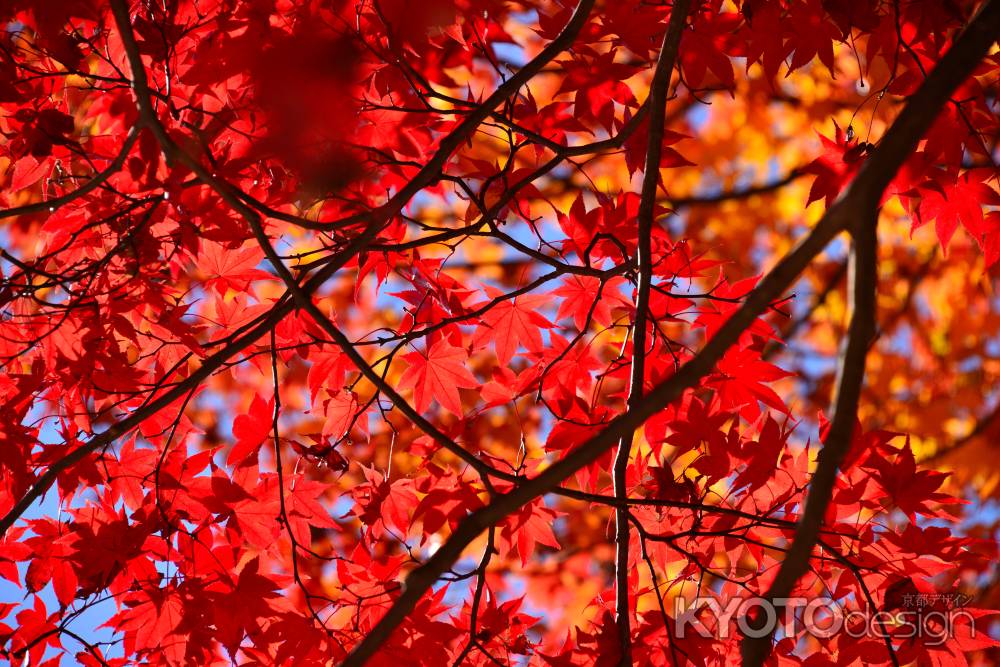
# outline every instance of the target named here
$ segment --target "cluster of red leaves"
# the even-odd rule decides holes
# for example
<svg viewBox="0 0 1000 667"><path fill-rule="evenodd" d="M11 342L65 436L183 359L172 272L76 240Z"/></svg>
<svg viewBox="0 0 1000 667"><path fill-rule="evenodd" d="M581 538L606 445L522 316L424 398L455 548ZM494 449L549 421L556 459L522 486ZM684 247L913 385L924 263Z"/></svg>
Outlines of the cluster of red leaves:
<svg viewBox="0 0 1000 667"><path fill-rule="evenodd" d="M573 181L574 155L611 160L631 177L643 171L649 132L642 94L671 10L660 2L606 2L590 13L570 44L479 116L484 101L519 69L500 55L533 56L560 35L575 9L567 3L484 0L290 2L283 0L117 2L135 33L127 37L104 2L0 2L0 124L6 209L0 265L0 512L11 520L0 549L0 654L15 663L55 665L67 655L82 664L330 664L346 658L398 599L403 577L432 558L469 515L567 455L625 410L631 369L636 273L638 196ZM638 664L726 664L738 652L736 633L675 638L661 595L710 594L724 600L765 591L792 538L806 495L816 445L795 436L822 416L796 413L777 388L789 375L764 355L778 340L771 315L756 319L704 380L646 422L625 474L641 548L632 550L627 583L639 606L631 635ZM603 565L611 453L578 471L567 495L536 498L506 516L428 592L382 646L375 664L618 664L621 649ZM763 71L762 88L778 96L782 75L818 65L834 71L834 49L861 42L865 59L895 66L885 97L910 96L970 17L977 2L697 1L679 44L677 95L686 99L732 90L751 67ZM940 473L919 469L906 437L859 427L823 527L824 542L798 592L827 592L850 610L871 600L888 609L901 581L923 593L952 591L989 568L995 544L940 527L959 513ZM999 58L994 54L964 83L890 187L917 227L933 222L944 247L963 226L993 264L1000 256L1000 215L995 170L965 164L990 157ZM716 334L758 281L726 279L720 262L658 223L653 227L646 390L670 377ZM807 201L835 202L875 146L838 130L803 172L816 176ZM886 641L781 638L774 650L786 662L813 665L889 662ZM900 663L964 664L965 653L989 648L987 612L976 610L976 620L938 646L899 635L887 640ZM660 168L696 170L683 151L697 136L667 131ZM587 581L599 583L577 618L560 610ZM132 58L143 66L153 116L142 116ZM290 286L268 268L272 248L292 276ZM326 321L296 305L300 286ZM477 273L475 265L496 260L500 273ZM192 160L166 155L165 137ZM100 628L77 631L94 614Z"/></svg>

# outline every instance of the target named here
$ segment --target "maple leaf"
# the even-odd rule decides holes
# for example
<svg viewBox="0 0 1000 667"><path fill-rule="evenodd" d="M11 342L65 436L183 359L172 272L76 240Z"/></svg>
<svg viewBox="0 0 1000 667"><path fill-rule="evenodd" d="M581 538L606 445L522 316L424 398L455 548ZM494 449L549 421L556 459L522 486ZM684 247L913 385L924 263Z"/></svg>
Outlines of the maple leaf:
<svg viewBox="0 0 1000 667"><path fill-rule="evenodd" d="M732 64L726 52L730 50L728 39L739 24L739 15L731 13L702 12L698 14L693 26L693 30L685 31L681 45L683 68L688 79L694 86L701 87L706 83L720 85L725 88L732 88L735 84L735 77ZM711 79L705 79L708 72L713 75Z"/></svg>
<svg viewBox="0 0 1000 667"><path fill-rule="evenodd" d="M479 347L492 340L495 346L497 357L501 364L507 365L521 345L534 352L540 352L544 346L539 329L554 327L551 323L537 311L539 307L548 302L549 298L543 295L523 295L513 299L500 302L484 315L473 338L473 345Z"/></svg>
<svg viewBox="0 0 1000 667"><path fill-rule="evenodd" d="M274 544L281 530L277 520L280 510L280 502L278 498L276 484L270 483L260 483L256 488L248 489L237 482L226 484L222 478L216 478L215 490L219 497L215 500L223 500L223 510L219 516L229 516L229 525L238 531L248 545L253 545L263 549Z"/></svg>
<svg viewBox="0 0 1000 667"><path fill-rule="evenodd" d="M346 471L349 466L349 462L336 450L334 445L326 438L313 435L312 438L317 441L315 445L307 446L295 440L289 441L289 445L300 455L319 463L325 465L334 470L339 471Z"/></svg>
<svg viewBox="0 0 1000 667"><path fill-rule="evenodd" d="M947 496L935 492L944 482L948 474L930 470L917 470L915 457L908 442L891 463L887 457L879 455L870 456L865 464L875 469L876 473L875 478L886 494L885 500L896 505L914 522L916 513L931 517L937 515L926 503L938 500L946 500Z"/></svg>
<svg viewBox="0 0 1000 667"><path fill-rule="evenodd" d="M580 646L593 658L595 667L611 667L620 663L621 657L621 646L616 636L616 626L611 612L605 609L599 621L594 623L594 633L587 633L582 630L578 632Z"/></svg>
<svg viewBox="0 0 1000 667"><path fill-rule="evenodd" d="M322 430L323 436L331 436L336 439L343 437L351 426L356 421L359 410L357 395L353 392L343 390L330 393L330 398L324 402L324 409L326 417Z"/></svg>
<svg viewBox="0 0 1000 667"><path fill-rule="evenodd" d="M438 339L423 352L416 351L403 356L408 365L400 380L400 388L414 388L415 406L418 412L425 412L432 400L437 401L440 405L457 416L462 416L463 412L458 389L478 386L478 382L466 366L468 359L468 354L465 350L452 346L443 339Z"/></svg>
<svg viewBox="0 0 1000 667"><path fill-rule="evenodd" d="M0 541L0 577L20 586L20 575L16 563L22 561L28 560L33 551L25 544L17 540L24 531L18 531Z"/></svg>
<svg viewBox="0 0 1000 667"><path fill-rule="evenodd" d="M163 652L170 664L183 665L185 650L185 636L178 632L184 613L184 604L177 590L173 587L161 588L152 587L143 589L126 597L124 603L126 608L108 623L117 630L126 634L126 645L148 650L154 647Z"/></svg>
<svg viewBox="0 0 1000 667"><path fill-rule="evenodd" d="M741 489L745 486L749 486L750 490L755 490L766 483L774 469L779 466L781 451L785 448L788 434L783 433L776 421L769 415L762 417L764 421L757 441L747 447L753 447L753 452L749 459L749 463L733 482L733 489Z"/></svg>
<svg viewBox="0 0 1000 667"><path fill-rule="evenodd" d="M320 390L325 386L335 393L343 387L345 378L350 366L350 361L348 357L338 350L332 348L319 350L310 357L311 361L308 377L308 383L311 400L315 406Z"/></svg>
<svg viewBox="0 0 1000 667"><path fill-rule="evenodd" d="M245 290L252 281L272 278L271 274L256 268L262 260L262 252L255 244L239 250L232 250L219 243L205 241L199 257L199 263L207 275L205 286L214 290L223 297L230 288L239 291Z"/></svg>
<svg viewBox="0 0 1000 667"><path fill-rule="evenodd" d="M774 81L780 66L786 59L793 48L783 39L784 29L782 21L782 6L776 3L743 2L742 11L748 21L743 29L746 34L746 48L747 68L751 63L760 62L768 79Z"/></svg>
<svg viewBox="0 0 1000 667"><path fill-rule="evenodd" d="M989 267L996 263L1000 256L1000 211L991 211L984 216L983 224L980 230L973 234L983 253L985 260L985 265Z"/></svg>
<svg viewBox="0 0 1000 667"><path fill-rule="evenodd" d="M228 299L219 296L212 301L216 312L215 316L208 318L220 328L212 339L224 338L225 332L234 330L251 322L259 316L266 312L268 308L266 304L248 304L247 294L237 293L234 298Z"/></svg>
<svg viewBox="0 0 1000 667"><path fill-rule="evenodd" d="M481 629L477 636L479 641L504 648L515 654L527 655L534 643L526 635L527 631L541 619L520 612L525 600L524 596L498 604L496 593L487 588L484 595L484 605L481 611ZM463 609L463 614L468 610Z"/></svg>
<svg viewBox="0 0 1000 667"><path fill-rule="evenodd" d="M835 122L835 134L833 140L819 134L823 153L803 168L803 173L814 174L816 177L808 195L807 204L823 199L827 207L831 205L862 164L868 145L853 138L848 138Z"/></svg>
<svg viewBox="0 0 1000 667"><path fill-rule="evenodd" d="M378 524L391 527L404 532L408 531L410 523L410 511L417 502L417 497L411 481L405 480L390 481L374 470L363 466L362 471L367 483L355 485L352 492L361 510L358 514L360 520L367 526L374 527Z"/></svg>
<svg viewBox="0 0 1000 667"><path fill-rule="evenodd" d="M914 220L911 228L911 232L933 220L935 224L935 230L942 247L946 251L953 236L960 224L983 246L984 239L995 236L995 230L985 224L984 205L1000 205L1000 194L985 183L978 180L973 173L967 172L955 180L943 174L929 180L919 189L921 195Z"/></svg>
<svg viewBox="0 0 1000 667"><path fill-rule="evenodd" d="M470 510L476 509L482 505L475 490L467 483L442 475L435 475L433 488L426 489L426 494L414 510L413 518L422 518L424 534L431 535L447 523L452 530L466 514Z"/></svg>
<svg viewBox="0 0 1000 667"><path fill-rule="evenodd" d="M219 632L219 639L231 657L235 655L246 634L258 635L262 619L273 614L272 604L268 601L279 597L276 583L271 579L260 574L260 557L255 557L243 566L232 589L217 600L219 612L215 616L215 622Z"/></svg>
<svg viewBox="0 0 1000 667"><path fill-rule="evenodd" d="M648 486L652 497L656 499L689 502L696 494L696 490L690 479L685 478L680 481L676 480L671 469L658 466L654 466L649 469L652 478Z"/></svg>
<svg viewBox="0 0 1000 667"><path fill-rule="evenodd" d="M644 169L646 148L648 144L648 126L644 124L624 145L625 152L626 166L630 173ZM665 129L663 139L663 146L661 150L660 169L670 169L688 166L694 166L694 164L675 149L669 146L689 137L681 133ZM722 57L728 67L728 59Z"/></svg>
<svg viewBox="0 0 1000 667"><path fill-rule="evenodd" d="M721 297L726 300L714 303L712 308L707 308L701 311L695 321L696 325L705 327L707 337L711 338L721 327L732 313L739 307L739 303L753 288L758 282L761 276L753 276L730 284L720 279L713 288L712 293L716 296ZM774 330L768 323L761 318L752 323L743 334L743 341L748 342L754 337L759 337L767 340L776 338ZM668 300L668 304L676 302L673 300Z"/></svg>
<svg viewBox="0 0 1000 667"><path fill-rule="evenodd" d="M586 276L573 275L566 278L562 285L551 293L562 298L556 316L556 320L572 315L575 326L580 330L584 329L589 315L597 325L606 326L611 323L613 309L631 308L632 304L622 297L620 293L625 281L621 278L612 278L602 286L598 279Z"/></svg>
<svg viewBox="0 0 1000 667"><path fill-rule="evenodd" d="M793 50L792 60L789 66L789 73L803 66L817 57L830 72L834 74L834 54L833 43L841 40L842 32L833 22L829 20L826 13L816 0L809 1L794 4L789 6L788 22L791 29L788 31L789 43Z"/></svg>
<svg viewBox="0 0 1000 667"><path fill-rule="evenodd" d="M13 646L27 652L31 664L41 664L42 657L50 647L58 647L60 643L55 622L55 616L48 614L44 601L36 594L33 598L33 607L21 610L15 617L17 624L17 641L13 642Z"/></svg>
<svg viewBox="0 0 1000 667"><path fill-rule="evenodd" d="M748 419L755 420L759 413L758 401L788 415L789 410L779 395L765 384L787 377L789 373L763 360L751 349L744 348L737 350L732 349L718 362L718 373L707 383L719 391L719 399L724 409L739 408Z"/></svg>
<svg viewBox="0 0 1000 667"><path fill-rule="evenodd" d="M255 462L257 452L265 440L270 436L272 428L274 408L274 403L273 399L266 401L256 394L251 403L247 414L243 414L236 417L233 423L233 434L236 438L236 442L230 451L227 461L231 466L241 464L253 457Z"/></svg>
<svg viewBox="0 0 1000 667"><path fill-rule="evenodd" d="M522 565L526 565L534 551L536 544L542 544L559 550L560 545L552 529L552 522L557 516L556 512L536 502L526 505L510 516L503 524L500 531L501 540L507 544L516 546L517 552L520 557Z"/></svg>

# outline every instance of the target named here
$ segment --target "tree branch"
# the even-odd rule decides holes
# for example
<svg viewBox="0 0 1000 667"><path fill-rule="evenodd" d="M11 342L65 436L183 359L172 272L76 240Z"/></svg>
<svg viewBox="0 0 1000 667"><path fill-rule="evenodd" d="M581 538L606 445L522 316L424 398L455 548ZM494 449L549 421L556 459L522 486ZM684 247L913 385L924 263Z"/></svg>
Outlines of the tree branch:
<svg viewBox="0 0 1000 667"><path fill-rule="evenodd" d="M690 6L690 0L676 0L673 5L650 87L649 100L649 130L638 212L637 252L636 259L638 278L635 305L636 312L632 330L633 346L629 395L627 403L629 409L634 409L643 399L647 346L648 313L653 264L652 249L652 233L657 190L660 180L660 168L665 121L666 105L671 80ZM618 507L615 512L616 531L615 538L616 551L615 566L616 621L620 648L620 665L627 666L632 664L631 647L629 576L630 534L629 512L627 507ZM621 438L613 465L613 482L614 494L618 499L627 497L627 471L634 434L630 432Z"/></svg>
<svg viewBox="0 0 1000 667"><path fill-rule="evenodd" d="M846 342L839 360L832 421L818 458L817 468L811 480L804 510L800 518L792 544L775 578L765 596L769 601L789 597L799 578L807 572L812 551L818 540L840 465L850 448L857 417L857 408L864 379L869 344L875 333L875 322L877 271L877 242L876 235L878 212L874 207L860 222L859 228L855 230L848 277L851 318ZM744 665L757 666L762 664L771 651L771 632L761 637L745 637L741 646Z"/></svg>
<svg viewBox="0 0 1000 667"><path fill-rule="evenodd" d="M723 191L713 195L696 195L675 198L667 197L660 199L663 205L676 210L687 207L711 205L732 201L747 199L757 195L765 195L773 193L807 174L801 168L791 169L785 176L777 180L767 183L731 190Z"/></svg>

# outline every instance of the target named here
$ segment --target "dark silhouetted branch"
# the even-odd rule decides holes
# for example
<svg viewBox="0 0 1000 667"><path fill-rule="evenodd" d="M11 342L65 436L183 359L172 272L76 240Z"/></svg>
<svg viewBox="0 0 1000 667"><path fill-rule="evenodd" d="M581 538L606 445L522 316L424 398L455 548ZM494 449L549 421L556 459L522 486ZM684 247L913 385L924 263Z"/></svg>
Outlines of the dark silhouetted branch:
<svg viewBox="0 0 1000 667"><path fill-rule="evenodd" d="M677 57L683 30L687 22L690 0L677 0L673 5L650 87L648 106L650 111L648 139L637 220L638 225L636 264L638 276L634 323L632 329L633 346L629 394L627 401L628 409L634 409L643 399L646 363L649 302L653 268L652 247L652 233L655 216L656 196L661 174L660 168L667 102L671 78ZM631 649L631 605L628 580L629 576L630 542L629 513L627 507L618 507L615 513L615 572L616 620L620 649L620 665L627 666L632 664ZM613 466L614 495L619 498L627 497L627 470L634 434L630 431L621 438Z"/></svg>

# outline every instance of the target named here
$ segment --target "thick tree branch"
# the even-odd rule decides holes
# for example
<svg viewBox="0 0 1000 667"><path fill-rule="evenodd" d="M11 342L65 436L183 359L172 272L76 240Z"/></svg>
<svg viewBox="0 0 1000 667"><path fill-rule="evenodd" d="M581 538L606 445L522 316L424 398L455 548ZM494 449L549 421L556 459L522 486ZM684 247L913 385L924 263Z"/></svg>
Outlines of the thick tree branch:
<svg viewBox="0 0 1000 667"><path fill-rule="evenodd" d="M885 188L933 122L956 88L968 77L979 60L986 55L1000 27L1000 0L990 0L912 97L847 190L827 211L810 234L776 265L698 354L668 379L655 387L639 405L611 421L604 429L538 475L469 515L430 559L407 575L400 595L386 614L343 664L355 667L362 665L395 629L440 576L447 571L479 534L525 504L552 490L573 473L594 461L659 410L678 398L712 370L719 359L767 307L787 289L812 259L820 253L834 236L876 208Z"/></svg>
<svg viewBox="0 0 1000 667"><path fill-rule="evenodd" d="M857 417L857 407L864 379L867 353L875 333L876 288L877 280L877 245L876 234L878 211L874 207L855 229L848 280L851 317L846 343L840 356L831 424L819 455L817 468L811 480L805 505L791 546L765 597L771 601L788 597L799 579L808 571L813 548L817 543L836 480L840 465L850 448ZM762 665L771 650L771 633L761 637L744 639L741 647L744 665Z"/></svg>
<svg viewBox="0 0 1000 667"><path fill-rule="evenodd" d="M649 101L649 132L637 220L638 225L636 262L638 275L634 322L632 330L633 347L628 407L633 410L643 399L644 382L646 365L649 302L653 268L652 237L657 190L660 180L660 170L667 98L683 30L687 22L690 0L675 0L650 86ZM629 591L630 526L628 509L620 506L615 513L616 532L615 537L616 550L615 563L616 622L620 649L620 665L631 665L631 605ZM614 494L618 499L627 497L627 470L634 434L630 432L621 438L614 462L613 473Z"/></svg>

